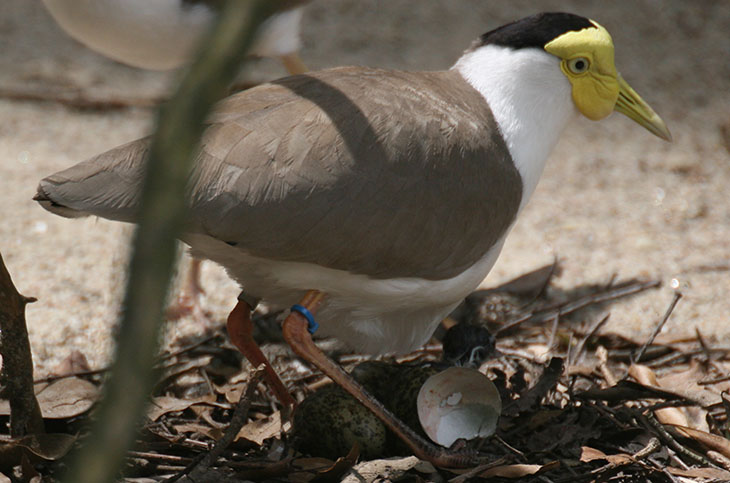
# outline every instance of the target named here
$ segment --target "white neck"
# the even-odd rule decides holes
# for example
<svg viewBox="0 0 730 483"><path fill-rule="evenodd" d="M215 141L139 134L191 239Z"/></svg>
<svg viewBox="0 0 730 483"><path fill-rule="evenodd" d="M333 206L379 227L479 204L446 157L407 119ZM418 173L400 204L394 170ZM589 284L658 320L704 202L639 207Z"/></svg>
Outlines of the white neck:
<svg viewBox="0 0 730 483"><path fill-rule="evenodd" d="M559 59L537 48L515 49L493 45L486 45L464 54L453 67L477 90L483 95L490 107L523 182L523 194L520 210L524 207L535 189L548 157L568 122L577 112L571 97L571 84L559 67Z"/></svg>

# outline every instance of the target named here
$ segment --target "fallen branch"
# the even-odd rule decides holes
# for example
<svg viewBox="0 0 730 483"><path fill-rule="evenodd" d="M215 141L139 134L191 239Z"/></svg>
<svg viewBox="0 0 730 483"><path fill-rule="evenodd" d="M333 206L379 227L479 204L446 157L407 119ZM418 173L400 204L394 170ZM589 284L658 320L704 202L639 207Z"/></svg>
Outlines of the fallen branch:
<svg viewBox="0 0 730 483"><path fill-rule="evenodd" d="M77 90L50 90L46 87L33 88L23 87L14 88L0 88L0 98L16 101L49 102L60 104L73 109L91 111L107 111L134 108L152 108L162 102L163 98L127 98L110 96L95 98Z"/></svg>
<svg viewBox="0 0 730 483"><path fill-rule="evenodd" d="M522 315L501 327L495 332L495 336L500 336L509 331L527 322L539 322L551 319L557 316L563 316L574 312L585 307L631 295L653 288L658 288L662 282L656 281L651 281L645 282L637 281L610 288L605 291L592 294L566 302L554 308L542 309Z"/></svg>
<svg viewBox="0 0 730 483"><path fill-rule="evenodd" d="M25 305L37 300L35 298L22 296L17 290L0 254L0 351L3 363L2 371L3 397L8 399L10 404L10 434L14 439L30 434L45 432L40 408L34 394L33 365L25 318Z"/></svg>

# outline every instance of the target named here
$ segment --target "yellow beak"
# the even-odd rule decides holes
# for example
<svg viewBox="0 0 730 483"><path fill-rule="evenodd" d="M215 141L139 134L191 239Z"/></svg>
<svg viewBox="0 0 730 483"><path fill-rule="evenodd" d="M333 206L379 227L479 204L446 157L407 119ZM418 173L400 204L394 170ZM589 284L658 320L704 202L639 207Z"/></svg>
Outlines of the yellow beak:
<svg viewBox="0 0 730 483"><path fill-rule="evenodd" d="M672 137L665 123L656 113L630 86L619 74L618 78L619 86L619 95L614 110L619 112L625 115L639 124L655 135L667 141L672 141Z"/></svg>

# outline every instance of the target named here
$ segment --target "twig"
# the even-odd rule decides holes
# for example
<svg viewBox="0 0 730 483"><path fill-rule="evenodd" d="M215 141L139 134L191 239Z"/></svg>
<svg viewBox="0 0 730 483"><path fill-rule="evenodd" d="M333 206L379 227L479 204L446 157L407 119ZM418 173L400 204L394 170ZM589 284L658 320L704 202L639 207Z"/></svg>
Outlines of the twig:
<svg viewBox="0 0 730 483"><path fill-rule="evenodd" d="M704 339L698 327L695 327L696 337L699 344L701 348L705 355L705 367L708 367L711 362L711 357L710 348Z"/></svg>
<svg viewBox="0 0 730 483"><path fill-rule="evenodd" d="M525 459L525 453L512 446L501 438L498 434L494 434L492 437L496 442L518 457L524 461Z"/></svg>
<svg viewBox="0 0 730 483"><path fill-rule="evenodd" d="M34 384L41 383L47 383L62 379L68 378L79 377L91 376L101 374L109 371L110 369L108 366L103 368L83 371L73 372L65 374L57 375L52 375L42 378L34 380Z"/></svg>
<svg viewBox="0 0 730 483"><path fill-rule="evenodd" d="M0 254L0 353L2 357L2 371L3 397L9 400L10 408L10 436L21 437L31 433L44 433L44 425L40 409L34 393L33 374L33 364L25 317L25 306L29 303L36 301L36 298L22 296L17 290Z"/></svg>
<svg viewBox="0 0 730 483"><path fill-rule="evenodd" d="M692 450L681 445L654 416L650 411L646 411L638 416L645 424L655 431L662 440L676 452L694 461L703 465L715 468L720 468L708 459Z"/></svg>
<svg viewBox="0 0 730 483"><path fill-rule="evenodd" d="M128 457L133 458L137 458L149 460L155 460L164 461L182 464L187 464L191 462L191 458L187 457L157 453L137 451L129 451L127 454Z"/></svg>
<svg viewBox="0 0 730 483"><path fill-rule="evenodd" d="M250 404L259 381L264 372L263 364L252 372L245 391L241 396L231 418L229 425L223 435L209 452L203 453L192 461L182 472L166 480L165 483L172 483L189 474L193 481L204 472L222 455L225 450L234 440L247 420Z"/></svg>
<svg viewBox="0 0 730 483"><path fill-rule="evenodd" d="M213 334L199 341L182 348L176 351L161 355L156 363L159 364L165 361L191 351L211 341L219 336L218 334Z"/></svg>
<svg viewBox="0 0 730 483"><path fill-rule="evenodd" d="M0 88L0 98L18 101L51 102L60 104L73 109L92 111L106 111L133 108L150 108L162 102L162 98L125 98L109 96L102 98L94 98L76 90L50 90L46 88L38 89L17 87L12 89L8 88Z"/></svg>
<svg viewBox="0 0 730 483"><path fill-rule="evenodd" d="M564 303L555 308L537 310L523 315L501 327L495 333L496 337L515 328L529 321L541 321L549 319L557 315L563 316L592 305L613 300L638 293L653 288L660 287L660 281L649 281L647 282L636 282L612 288L606 291L592 294L570 301Z"/></svg>
<svg viewBox="0 0 730 483"><path fill-rule="evenodd" d="M552 324L550 335L547 345L548 350L552 352L553 345L555 341L556 336L560 319L560 313L556 313L552 319L553 323Z"/></svg>
<svg viewBox="0 0 730 483"><path fill-rule="evenodd" d="M492 468L505 464L510 460L506 457L502 457L490 462L476 467L469 471L449 480L448 479L448 483L462 483L468 481L476 477L480 474Z"/></svg>
<svg viewBox="0 0 730 483"><path fill-rule="evenodd" d="M175 239L180 233L184 225L187 200L186 185L199 142L205 127L203 123L215 103L223 97L254 42L258 26L282 8L296 4L295 0L228 0L223 6L212 30L204 38L200 52L171 100L160 108L157 130L151 140L137 219L139 225L135 233L118 340L117 355L112 376L105 389L105 396L98 410L98 421L64 481L76 483L96 483L116 480L125 452L132 442L156 376L150 369L153 365L158 343L159 328L175 259Z"/></svg>
<svg viewBox="0 0 730 483"><path fill-rule="evenodd" d="M656 367L662 367L681 360L690 358L697 355L705 353L705 351L701 349L695 349L682 352L675 351L666 355L652 360L645 365L653 368ZM706 350L711 354L717 354L723 357L728 357L730 354L730 347L718 346L710 347Z"/></svg>
<svg viewBox="0 0 730 483"><path fill-rule="evenodd" d="M111 367L106 367L102 368L90 370L74 372L60 375L52 375L39 379L34 380L34 383L43 383L50 382L66 378L90 376L101 374L109 371ZM155 368L163 362L172 358L178 356L195 349L218 337L218 335L212 335L197 342L171 353L165 354L160 356L155 363Z"/></svg>
<svg viewBox="0 0 730 483"><path fill-rule="evenodd" d="M707 385L711 385L716 384L730 380L730 375L726 375L713 379L697 381L696 384L701 385L699 386Z"/></svg>
<svg viewBox="0 0 730 483"><path fill-rule="evenodd" d="M640 350L635 359L635 362L640 362L648 346L651 345L665 324L668 320L671 314L676 306L678 302L682 297L681 292L675 292L674 297L663 317L660 321L656 326L652 334L648 340L643 344Z"/></svg>
<svg viewBox="0 0 730 483"><path fill-rule="evenodd" d="M534 386L523 393L519 399L505 406L502 412L503 415L517 415L529 409L538 403L550 391L556 386L563 370L563 361L561 358L553 357Z"/></svg>
<svg viewBox="0 0 730 483"><path fill-rule="evenodd" d="M610 317L610 312L603 317L603 318L596 321L585 336L581 340L578 344L574 352L574 355L572 359L572 363L569 359L568 365L570 366L574 362L578 362L585 348L586 343L603 327Z"/></svg>

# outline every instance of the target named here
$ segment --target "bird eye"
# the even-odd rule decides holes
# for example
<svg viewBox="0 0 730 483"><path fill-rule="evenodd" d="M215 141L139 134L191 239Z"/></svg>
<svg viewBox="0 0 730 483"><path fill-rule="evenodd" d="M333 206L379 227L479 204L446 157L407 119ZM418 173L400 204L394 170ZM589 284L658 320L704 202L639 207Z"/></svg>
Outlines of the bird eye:
<svg viewBox="0 0 730 483"><path fill-rule="evenodd" d="M584 73L589 69L590 63L588 59L583 57L579 57L568 60L567 64L568 68L572 73L576 74L580 74Z"/></svg>

